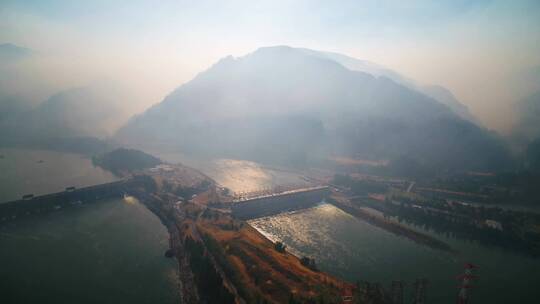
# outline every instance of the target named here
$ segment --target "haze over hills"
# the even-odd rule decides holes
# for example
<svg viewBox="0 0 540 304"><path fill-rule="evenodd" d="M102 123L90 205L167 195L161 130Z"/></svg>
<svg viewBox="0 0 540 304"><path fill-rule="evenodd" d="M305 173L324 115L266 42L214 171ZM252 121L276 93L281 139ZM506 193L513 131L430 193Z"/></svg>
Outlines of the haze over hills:
<svg viewBox="0 0 540 304"><path fill-rule="evenodd" d="M509 304L539 302L540 289L522 282L540 282L540 11L540 0L342 1L145 1L0 1L0 303L48 303L62 304L127 303L193 304L336 303L388 304L404 302Z"/></svg>
<svg viewBox="0 0 540 304"><path fill-rule="evenodd" d="M28 110L31 105L30 102L12 90L13 78L15 78L12 67L17 64L23 59L32 57L33 52L29 49L8 43L2 43L0 46L0 121L5 117L21 111Z"/></svg>
<svg viewBox="0 0 540 304"><path fill-rule="evenodd" d="M395 71L379 65L375 63L350 57L342 54L331 52L324 52L301 48L301 50L307 54L333 60L341 64L348 69L367 73L377 77L386 77L401 85L413 90L418 91L430 97L447 106L463 119L468 120L478 125L480 124L478 119L473 115L470 112L467 106L458 101L451 91L439 85L419 85L413 80Z"/></svg>
<svg viewBox="0 0 540 304"><path fill-rule="evenodd" d="M92 86L69 89L58 93L52 96L41 104L31 112L26 114L32 116L30 127L35 128L34 132L40 129L49 134L55 134L59 136L84 136L107 137L115 130L127 120L132 113L126 113L122 105L126 96L121 92L112 87L104 85ZM40 134L45 137L48 134Z"/></svg>
<svg viewBox="0 0 540 304"><path fill-rule="evenodd" d="M129 100L129 94L111 85L99 84L85 87L73 88L59 92L36 106L29 106L22 108L8 108L0 118L0 134L2 138L1 145L25 145L53 148L65 148L90 153L102 150L103 143L98 139L106 139L111 135L135 113L126 110L124 103ZM7 102L4 106L10 106Z"/></svg>
<svg viewBox="0 0 540 304"><path fill-rule="evenodd" d="M0 65L10 63L26 58L30 57L33 53L30 49L22 47L9 43L2 43L0 46Z"/></svg>
<svg viewBox="0 0 540 304"><path fill-rule="evenodd" d="M445 88L438 86L423 86L396 72L373 63L338 54L284 46L260 48L253 53L239 58L227 57L173 92L162 102L130 120L114 137L121 143L137 146L145 145L200 155L244 158L269 162L302 164L308 161L324 159L330 155L340 155L360 158L392 160L407 157L429 167L446 168L492 169L493 164L507 164L507 156L501 140L478 124L478 120ZM53 139L87 137L107 138L126 122L129 116L135 113L134 109L126 110L130 95L111 84L67 89L56 94L36 106L24 98L5 90L0 97L0 119L2 144L44 141ZM31 57L33 52L25 48L7 45L6 49L18 50ZM11 79L0 83L9 84Z"/></svg>
<svg viewBox="0 0 540 304"><path fill-rule="evenodd" d="M467 120L475 124L480 126L482 125L478 118L477 118L470 112L468 107L457 100L457 99L452 92L444 87L436 85L427 85L420 88L422 93L444 104L449 107L452 111L463 119Z"/></svg>
<svg viewBox="0 0 540 304"><path fill-rule="evenodd" d="M314 159L322 159L332 154L373 159L395 159L406 156L420 163L440 169L490 169L508 164L508 157L502 142L497 136L453 112L449 106L395 81L384 75L375 75L348 68L327 54L310 50L281 46L261 48L241 58L226 57L173 92L160 103L132 119L114 137L121 142L137 146L150 146L212 156L239 157L263 161L301 164Z"/></svg>
<svg viewBox="0 0 540 304"><path fill-rule="evenodd" d="M540 91L538 91L520 101L517 106L517 122L514 128L514 136L519 137L521 141L528 142L535 139L540 138Z"/></svg>

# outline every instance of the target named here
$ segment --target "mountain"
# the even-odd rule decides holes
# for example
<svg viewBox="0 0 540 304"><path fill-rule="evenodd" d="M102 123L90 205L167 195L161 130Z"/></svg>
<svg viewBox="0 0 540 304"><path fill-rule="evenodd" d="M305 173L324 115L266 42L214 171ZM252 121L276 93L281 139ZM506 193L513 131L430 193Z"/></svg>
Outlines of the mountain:
<svg viewBox="0 0 540 304"><path fill-rule="evenodd" d="M7 106L17 104L17 100L7 103L5 112L0 112L0 135L2 139L0 145L37 145L72 146L76 144L95 146L94 142L103 145L95 138L104 138L110 136L134 114L125 110L126 96L122 91L110 85L94 85L85 87L74 88L58 92L36 106L30 108L16 109ZM60 140L62 139L78 139L74 141Z"/></svg>
<svg viewBox="0 0 540 304"><path fill-rule="evenodd" d="M397 83L386 77L377 77L367 73L349 69L332 59L291 47L265 47L240 58L226 57L174 91L161 102L129 121L115 136L118 141L135 146L177 150L198 155L247 158L261 161L298 164L315 159L322 159L331 154L374 159L392 159L407 155L441 169L488 169L507 162L507 154L497 136L455 114L450 108L419 92Z"/></svg>
<svg viewBox="0 0 540 304"><path fill-rule="evenodd" d="M34 53L30 49L22 47L9 43L0 44L0 64L9 63L24 59L29 57Z"/></svg>
<svg viewBox="0 0 540 304"><path fill-rule="evenodd" d="M540 137L530 143L527 148L526 153L526 158L527 168L534 172L538 175L540 175Z"/></svg>
<svg viewBox="0 0 540 304"><path fill-rule="evenodd" d="M20 76L13 70L13 65L17 63L22 59L30 57L33 53L31 50L7 43L0 44L0 121L7 116L30 109L31 103L25 98L12 91L14 80Z"/></svg>
<svg viewBox="0 0 540 304"><path fill-rule="evenodd" d="M4 119L8 119L10 116L17 115L23 112L28 111L31 107L30 103L26 99L16 95L11 94L4 92L0 92L0 121L1 123Z"/></svg>
<svg viewBox="0 0 540 304"><path fill-rule="evenodd" d="M511 133L509 138L511 141L516 154L522 158L525 163L530 163L530 156L531 146L534 147L533 151L537 151L540 146L540 90L519 101L516 105L516 113L515 122L512 128ZM540 154L535 153L536 157Z"/></svg>
<svg viewBox="0 0 540 304"><path fill-rule="evenodd" d="M534 93L518 102L516 108L516 122L513 128L513 136L516 140L525 144L533 140L540 138L540 90Z"/></svg>
<svg viewBox="0 0 540 304"><path fill-rule="evenodd" d="M122 101L112 88L104 87L81 87L66 90L53 95L28 114L31 119L27 126L32 127L34 132L42 131L59 136L90 136L105 137L127 120L126 114L122 114Z"/></svg>
<svg viewBox="0 0 540 304"><path fill-rule="evenodd" d="M481 125L480 121L473 115L469 111L468 107L459 102L452 92L445 88L441 86L435 85L428 85L420 87L420 91L426 95L442 103L447 106L459 116L463 119L467 120L477 125Z"/></svg>
<svg viewBox="0 0 540 304"><path fill-rule="evenodd" d="M392 70L372 62L358 59L341 54L332 52L317 51L304 48L300 48L299 50L311 56L317 56L317 57L329 59L336 62L353 71L360 71L378 77L382 76L390 79L397 83L409 88L416 89L417 85L415 81L400 74Z"/></svg>
<svg viewBox="0 0 540 304"><path fill-rule="evenodd" d="M413 90L418 91L426 95L447 106L463 119L470 121L480 126L479 120L470 113L468 107L459 102L450 90L438 85L419 85L413 80L397 72L372 62L367 61L354 58L338 53L316 51L302 48L301 51L309 55L329 59L339 63L345 67L352 70L364 72L377 77L386 77L401 85Z"/></svg>
<svg viewBox="0 0 540 304"><path fill-rule="evenodd" d="M137 150L132 149L118 148L118 149L97 155L92 158L93 164L94 164L112 172L117 175L121 175L128 172L133 171L154 167L162 163L161 160L153 156Z"/></svg>

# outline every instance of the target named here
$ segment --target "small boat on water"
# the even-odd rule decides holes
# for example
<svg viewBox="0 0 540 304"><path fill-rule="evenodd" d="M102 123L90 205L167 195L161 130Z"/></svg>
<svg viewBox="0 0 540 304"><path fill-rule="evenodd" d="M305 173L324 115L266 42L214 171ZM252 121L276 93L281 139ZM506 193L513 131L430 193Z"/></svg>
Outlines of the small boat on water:
<svg viewBox="0 0 540 304"><path fill-rule="evenodd" d="M36 162L38 163L44 163L44 161L43 160L39 160L39 161Z"/></svg>

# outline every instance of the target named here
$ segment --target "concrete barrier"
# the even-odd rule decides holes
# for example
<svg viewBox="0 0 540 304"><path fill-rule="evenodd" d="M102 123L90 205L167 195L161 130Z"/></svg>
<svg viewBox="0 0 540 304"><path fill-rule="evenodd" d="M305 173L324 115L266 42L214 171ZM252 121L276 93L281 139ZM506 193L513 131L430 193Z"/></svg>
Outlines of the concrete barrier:
<svg viewBox="0 0 540 304"><path fill-rule="evenodd" d="M297 210L311 207L323 201L329 195L330 191L328 187L318 187L296 191L291 191L287 193L266 196L233 203L232 208L231 206L233 216L244 220L273 215L283 212Z"/></svg>
<svg viewBox="0 0 540 304"><path fill-rule="evenodd" d="M108 198L121 197L125 194L130 192L133 187L147 187L150 181L144 177L136 177L113 182L86 187L76 189L70 188L65 191L38 196L34 196L30 198L2 203L0 203L0 222L4 222L32 214L37 214L52 211L71 206Z"/></svg>

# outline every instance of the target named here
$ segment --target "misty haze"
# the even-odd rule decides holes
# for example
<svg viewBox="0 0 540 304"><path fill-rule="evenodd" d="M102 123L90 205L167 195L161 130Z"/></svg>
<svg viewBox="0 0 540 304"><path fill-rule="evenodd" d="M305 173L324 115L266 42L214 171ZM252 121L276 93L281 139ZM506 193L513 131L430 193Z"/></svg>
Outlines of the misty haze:
<svg viewBox="0 0 540 304"><path fill-rule="evenodd" d="M194 3L179 1L94 1L6 1L0 2L0 303L383 303L537 303L540 296L536 283L540 281L540 46L540 4L535 1L418 1L205 1Z"/></svg>

